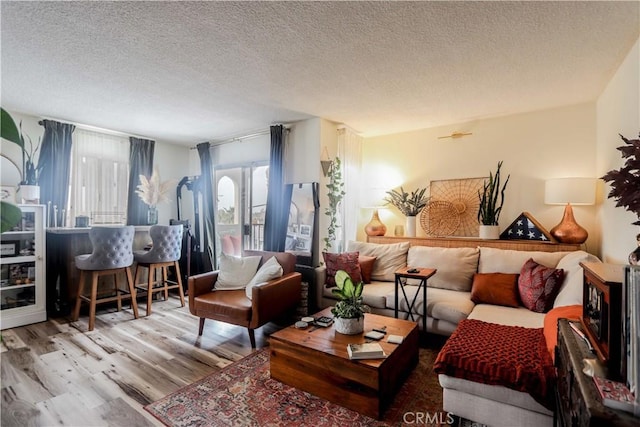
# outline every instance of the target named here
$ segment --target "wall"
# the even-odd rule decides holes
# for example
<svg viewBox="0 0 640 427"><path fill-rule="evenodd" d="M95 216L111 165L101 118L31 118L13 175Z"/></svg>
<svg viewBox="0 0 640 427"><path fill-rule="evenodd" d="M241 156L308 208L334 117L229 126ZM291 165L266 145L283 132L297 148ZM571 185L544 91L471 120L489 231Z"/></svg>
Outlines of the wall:
<svg viewBox="0 0 640 427"><path fill-rule="evenodd" d="M595 102L566 107L489 119L365 139L363 146L363 192L370 188L383 187L388 190L402 185L406 191L429 186L431 180L485 177L496 168L498 161L503 160L502 172L511 175L500 220L501 231L523 212L529 212L548 230L560 222L564 208L560 206L548 206L544 204L544 181L549 178L568 177L596 177L596 131L595 127L596 117ZM574 211L576 220L591 233L585 247L591 252L598 251L599 232L595 222L596 207L575 206ZM395 225L404 224L404 217L394 208L380 210L381 221L387 226L387 235L392 235ZM359 213L358 241L366 239L363 229L372 214L370 210L362 209ZM439 139L440 136L449 135L454 131L474 133L472 135L454 139ZM424 231L418 226L418 236L424 236Z"/></svg>
<svg viewBox="0 0 640 427"><path fill-rule="evenodd" d="M614 148L624 144L617 134L621 134L630 139L636 139L640 130L640 39L631 50L599 98L596 105L597 117L597 176L601 176L610 170L620 168L624 163L619 151ZM615 207L615 200L606 198L611 186L607 184L603 184L602 188L605 198L598 210L597 223L602 232L602 240L600 248L604 261L616 263L627 263L627 256L636 246L636 235L640 231L640 227L630 224L638 219L635 215L619 207Z"/></svg>
<svg viewBox="0 0 640 427"><path fill-rule="evenodd" d="M178 181L184 176L184 171L189 169L189 147L177 145L160 141L156 141L154 156L154 164L158 166L159 171L162 181L170 180L174 180L177 186ZM44 128L38 124L40 118L24 114L16 113L10 110L9 112L18 125L21 120L23 133L29 136L33 141L35 145L44 132ZM167 224L171 218L177 218L177 208L175 190L170 195L170 202L158 205L159 217L159 223ZM2 154L7 156L13 160L22 168L21 164L22 160L19 147L16 144L3 140L1 141ZM193 211L189 204L187 204L187 214ZM115 131L111 133L121 134Z"/></svg>

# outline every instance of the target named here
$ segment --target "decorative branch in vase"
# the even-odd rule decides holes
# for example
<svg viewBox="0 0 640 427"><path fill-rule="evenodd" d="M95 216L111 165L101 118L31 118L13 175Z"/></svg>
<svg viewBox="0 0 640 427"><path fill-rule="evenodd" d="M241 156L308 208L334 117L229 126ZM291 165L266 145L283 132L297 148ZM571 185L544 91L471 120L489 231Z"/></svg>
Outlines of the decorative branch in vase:
<svg viewBox="0 0 640 427"><path fill-rule="evenodd" d="M169 202L168 193L175 185L175 180L169 180L161 182L157 168L154 168L152 175L149 179L143 175L139 175L140 183L137 187L136 193L137 193L142 201L149 206L148 217L148 224L150 225L157 224L158 220L157 207L157 203Z"/></svg>

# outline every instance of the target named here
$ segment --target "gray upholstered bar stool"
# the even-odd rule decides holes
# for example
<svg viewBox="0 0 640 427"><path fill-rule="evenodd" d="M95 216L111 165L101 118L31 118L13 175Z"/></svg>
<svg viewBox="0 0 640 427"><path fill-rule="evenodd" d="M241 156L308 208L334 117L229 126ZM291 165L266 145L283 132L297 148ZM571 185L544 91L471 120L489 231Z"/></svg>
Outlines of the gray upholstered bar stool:
<svg viewBox="0 0 640 427"><path fill-rule="evenodd" d="M96 308L97 304L116 301L119 312L122 307L122 293L126 293L130 297L135 318L139 318L135 294L135 289L130 268L133 262L133 254L132 249L135 230L133 226L112 227L108 226L91 228L89 235L92 245L92 253L75 256L75 265L80 271L79 285L73 317L73 321L78 321L82 300L90 303L90 309L88 331L94 330ZM98 277L107 275L114 275L114 288L115 294L103 297L98 297ZM128 285L128 291L122 290L118 285L118 273L125 273ZM84 290L87 273L91 273L91 290L89 296L84 295Z"/></svg>
<svg viewBox="0 0 640 427"><path fill-rule="evenodd" d="M184 294L181 277L179 262L181 255L183 232L183 227L181 223L180 225L155 225L150 228L150 234L152 241L152 248L147 251L134 251L134 257L137 264L135 277L134 281L135 285L139 289L147 292L147 301L146 316L150 315L153 294L159 292L164 292L164 299L168 301L168 290L176 288L179 290L179 294L182 308L185 306ZM148 269L148 277L146 289L139 281L142 267ZM168 267L175 267L176 282L168 280ZM162 279L157 278L158 268L162 273Z"/></svg>

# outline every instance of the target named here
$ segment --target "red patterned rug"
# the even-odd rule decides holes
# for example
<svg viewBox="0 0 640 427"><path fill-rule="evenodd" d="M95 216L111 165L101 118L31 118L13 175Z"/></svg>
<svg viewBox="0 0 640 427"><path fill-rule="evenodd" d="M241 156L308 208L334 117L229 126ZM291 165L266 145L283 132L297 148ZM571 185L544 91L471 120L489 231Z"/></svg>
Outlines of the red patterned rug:
<svg viewBox="0 0 640 427"><path fill-rule="evenodd" d="M146 406L145 409L166 425L171 427L202 426L303 426L323 427L328 426L362 426L439 425L447 422L447 414L442 411L442 392L432 367L439 349L421 349L418 365L400 389L393 402L386 411L383 421L378 421L279 382L269 377L269 349L257 351L225 368Z"/></svg>

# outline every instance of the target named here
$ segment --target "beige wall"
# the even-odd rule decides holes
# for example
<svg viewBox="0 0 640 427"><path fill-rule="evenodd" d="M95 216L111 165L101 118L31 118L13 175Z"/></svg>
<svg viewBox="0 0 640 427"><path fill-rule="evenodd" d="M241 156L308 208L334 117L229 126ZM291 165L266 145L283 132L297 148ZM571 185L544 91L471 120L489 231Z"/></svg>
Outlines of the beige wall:
<svg viewBox="0 0 640 427"><path fill-rule="evenodd" d="M544 181L549 178L568 177L596 177L596 111L594 102L561 108L502 117L365 139L363 147L363 165L365 177L362 190L366 192L366 187L382 187L389 189L403 185L405 190L429 186L431 180L483 177L495 170L498 161L504 160L502 171L511 175L500 220L501 229L506 228L522 211L530 212L548 231L561 220L563 206L548 206L544 204ZM596 207L575 206L574 211L577 221L590 232L586 247L591 252L596 252L599 235L595 219ZM387 226L387 234L392 234L395 224L404 224L404 218L394 207L380 212L382 220ZM363 229L372 212L364 209L360 211L358 240L366 239ZM439 136L448 135L455 131L473 132L471 136L455 139L438 139ZM418 225L418 236L425 234Z"/></svg>
<svg viewBox="0 0 640 427"><path fill-rule="evenodd" d="M603 176L607 171L620 168L624 163L619 151L614 148L620 146L624 143L617 134L621 134L630 139L637 139L640 127L640 42L638 40L597 101L597 176ZM598 226L602 231L601 251L604 261L619 263L627 263L627 257L636 245L636 236L640 231L640 227L630 224L639 219L635 215L619 207L615 207L615 201L606 197L611 188L608 184L602 186L603 202L599 207L597 219Z"/></svg>

